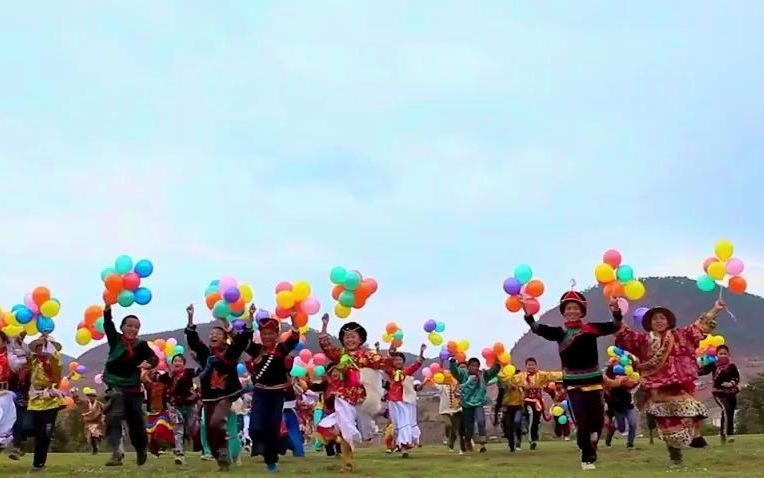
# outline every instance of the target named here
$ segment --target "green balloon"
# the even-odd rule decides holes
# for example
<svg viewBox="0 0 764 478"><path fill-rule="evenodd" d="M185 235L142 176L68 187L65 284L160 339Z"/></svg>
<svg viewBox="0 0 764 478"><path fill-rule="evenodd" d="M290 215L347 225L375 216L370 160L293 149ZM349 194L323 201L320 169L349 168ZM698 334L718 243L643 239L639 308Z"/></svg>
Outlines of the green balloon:
<svg viewBox="0 0 764 478"><path fill-rule="evenodd" d="M230 306L226 301L221 299L214 304L213 311L213 316L219 319L223 319L228 317L231 313Z"/></svg>
<svg viewBox="0 0 764 478"><path fill-rule="evenodd" d="M343 282L346 289L352 291L356 290L359 286L362 279L360 274L354 271L348 271Z"/></svg>
<svg viewBox="0 0 764 478"><path fill-rule="evenodd" d="M134 302L134 295L132 291L128 290L124 290L119 293L117 300L118 304L123 307L127 307L131 306Z"/></svg>
<svg viewBox="0 0 764 478"><path fill-rule="evenodd" d="M622 265L618 267L616 273L617 279L622 283L626 283L634 279L634 272L632 267L628 265Z"/></svg>
<svg viewBox="0 0 764 478"><path fill-rule="evenodd" d="M335 266L337 267L332 268L330 274L330 281L335 284L341 284L345 281L347 273L346 269L340 266Z"/></svg>
<svg viewBox="0 0 764 478"><path fill-rule="evenodd" d="M697 285L700 290L704 292L709 292L713 291L716 287L716 283L711 277L706 274L704 274L697 279Z"/></svg>
<svg viewBox="0 0 764 478"><path fill-rule="evenodd" d="M393 337L397 340L402 340L404 336L404 335L403 331L399 330L397 330L393 335Z"/></svg>
<svg viewBox="0 0 764 478"><path fill-rule="evenodd" d="M352 291L346 290L339 295L339 303L346 307L352 307L355 302L355 295Z"/></svg>

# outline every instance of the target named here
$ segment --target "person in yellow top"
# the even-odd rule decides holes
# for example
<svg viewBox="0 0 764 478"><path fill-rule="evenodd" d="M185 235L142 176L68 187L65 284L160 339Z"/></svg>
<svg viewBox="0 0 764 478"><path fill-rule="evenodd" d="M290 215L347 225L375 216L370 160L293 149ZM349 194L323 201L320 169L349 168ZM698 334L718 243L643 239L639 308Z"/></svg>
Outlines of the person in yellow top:
<svg viewBox="0 0 764 478"><path fill-rule="evenodd" d="M65 406L64 395L58 388L61 378L61 345L46 334L30 343L31 356L29 363L30 388L27 410L31 414L35 437L33 464L34 469L43 469L45 466L58 411Z"/></svg>
<svg viewBox="0 0 764 478"><path fill-rule="evenodd" d="M539 426L542 414L545 409L543 399L543 389L547 384L562 380L563 375L561 371L539 371L536 359L532 357L528 357L525 362L526 371L517 373L509 379L513 385L522 389L524 395L522 405L529 418L530 426L530 446L531 450L536 450L539 438Z"/></svg>
<svg viewBox="0 0 764 478"><path fill-rule="evenodd" d="M495 404L494 413L494 427L498 424L500 410L501 412L501 423L503 432L508 441L508 445L512 453L521 448L523 429L523 401L525 396L522 388L514 383L511 377L502 377L501 384Z"/></svg>

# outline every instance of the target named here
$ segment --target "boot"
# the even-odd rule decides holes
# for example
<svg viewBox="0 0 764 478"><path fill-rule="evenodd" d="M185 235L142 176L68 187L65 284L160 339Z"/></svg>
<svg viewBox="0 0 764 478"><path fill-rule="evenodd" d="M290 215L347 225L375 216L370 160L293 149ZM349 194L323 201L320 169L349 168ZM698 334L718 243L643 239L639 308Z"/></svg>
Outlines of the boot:
<svg viewBox="0 0 764 478"><path fill-rule="evenodd" d="M118 466L122 466L123 464L123 455L119 452L117 451L112 454L110 458L106 463L105 466L110 467Z"/></svg>
<svg viewBox="0 0 764 478"><path fill-rule="evenodd" d="M680 468L683 466L682 454L682 450L674 447L668 446L669 455L671 463L670 467L673 469Z"/></svg>

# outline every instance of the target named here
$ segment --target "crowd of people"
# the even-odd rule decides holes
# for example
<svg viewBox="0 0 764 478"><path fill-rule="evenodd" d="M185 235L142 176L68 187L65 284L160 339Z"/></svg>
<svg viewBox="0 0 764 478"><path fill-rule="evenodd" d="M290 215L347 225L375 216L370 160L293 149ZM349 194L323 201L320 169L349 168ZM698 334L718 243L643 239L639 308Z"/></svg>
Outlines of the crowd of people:
<svg viewBox="0 0 764 478"><path fill-rule="evenodd" d="M127 439L135 450L138 466L146 463L149 455L172 451L176 465L185 465L187 452L198 451L204 460L215 460L223 472L247 453L262 457L268 471L277 472L279 457L290 451L296 457L304 456L308 448L341 458L342 472L354 470L356 446L380 433L377 423L381 418L389 423L384 431L386 452L408 457L421 443L416 394L424 385L413 378L424 361L425 345L412 363L393 347L386 352L367 346L367 331L358 322L344 322L339 331L339 347L328 334L329 315L324 314L318 344L329 362L324 375L315 378L290 376L300 335L294 322L286 333L281 332L282 322L273 316L257 314L253 304L244 316L246 326L236 331L225 321L214 323L205 342L196 331L193 306L187 307L186 339L194 365L180 353L169 360L169 370L158 370L158 357L139 335L141 320L135 315L124 316L117 327L108 304L104 311L104 329L109 349L102 376L106 388L102 403L94 389L70 390L82 416L86 440L96 455L104 436L111 452L105 466L123 466ZM497 378L500 390L493 413L494 423L500 423L510 452L521 449L525 440L533 451L539 446L541 420L554 420L554 435L567 441L574 432L582 470L595 470L601 434L610 447L616 430L626 435L626 447L633 449L639 412L647 414L651 443L654 429L665 444L672 468L682 466L682 448L707 446L699 427L709 410L695 397L695 382L699 374L712 374L714 397L722 412L721 438L724 444L734 436L734 414L740 377L725 345L717 349L719 361L699 367L694 356L699 342L716 327L716 318L726 305L721 300L689 326L678 327L674 313L666 307L653 307L643 316L642 331L626 325L615 297L609 302L611 321L587 322L587 301L582 293L571 290L562 295L559 305L563 326L542 325L527 311L524 317L532 332L558 345L562 370L540 370L534 357L525 358L524 370L507 376L498 363L484 370L478 358L445 360L442 384L437 382L440 414L445 421L445 446L460 453L487 452L486 413L488 383ZM61 345L47 334L26 343L23 336L9 338L0 332L0 443L12 460L22 459L24 440L34 438L33 468L44 469L58 412L65 406L65 395L59 386L62 378ZM601 370L597 340L613 334L617 346L628 352L640 379L617 374L613 366ZM243 356L247 372L243 377L239 366Z"/></svg>

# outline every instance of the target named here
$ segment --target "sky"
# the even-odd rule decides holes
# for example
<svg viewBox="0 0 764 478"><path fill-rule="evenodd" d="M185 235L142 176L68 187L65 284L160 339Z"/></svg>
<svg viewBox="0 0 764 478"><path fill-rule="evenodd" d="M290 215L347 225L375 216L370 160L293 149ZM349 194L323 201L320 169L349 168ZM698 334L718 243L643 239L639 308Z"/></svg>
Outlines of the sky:
<svg viewBox="0 0 764 478"><path fill-rule="evenodd" d="M764 216L761 212L764 138L764 12L758 2L640 2L639 6L600 2L372 2L132 2L15 4L0 16L0 304L8 309L36 286L45 284L63 304L54 335L72 356L85 350L74 343L75 328L87 306L101 301L100 271L121 254L153 260L156 273L144 283L155 294L151 305L129 309L141 315L144 333L183 327L187 303L195 303L201 320L207 320L202 294L209 281L227 275L254 286L256 304L272 309L277 281L308 279L325 310L332 310L328 272L335 264L356 269L380 282L379 292L350 317L365 325L374 341L390 320L404 328L404 350L414 351L425 338L421 325L430 318L446 322L446 339L469 339L474 350L500 339L511 345L527 329L520 315L506 312L501 284L517 264L529 264L547 287L542 308L552 308L573 277L581 287L594 284L593 270L605 249L618 248L640 277L661 274L698 276L717 239L729 238L746 264L750 292L764 295ZM337 332L341 321L333 318L329 331Z"/></svg>

